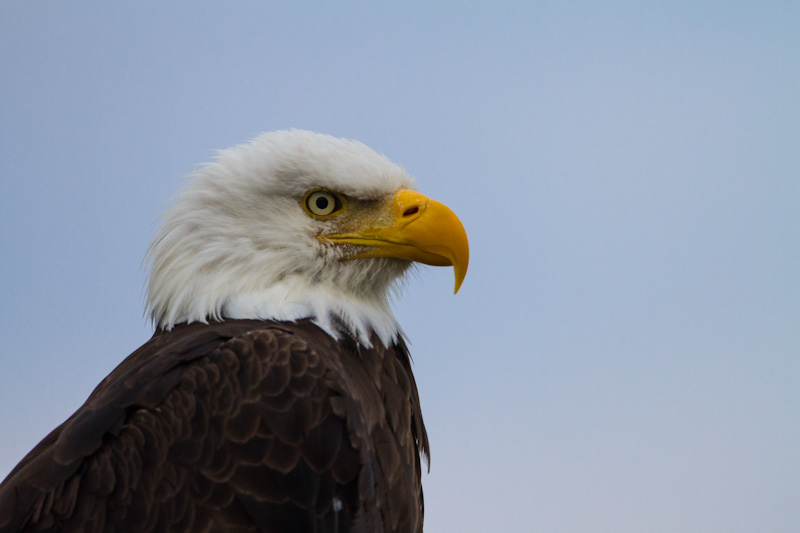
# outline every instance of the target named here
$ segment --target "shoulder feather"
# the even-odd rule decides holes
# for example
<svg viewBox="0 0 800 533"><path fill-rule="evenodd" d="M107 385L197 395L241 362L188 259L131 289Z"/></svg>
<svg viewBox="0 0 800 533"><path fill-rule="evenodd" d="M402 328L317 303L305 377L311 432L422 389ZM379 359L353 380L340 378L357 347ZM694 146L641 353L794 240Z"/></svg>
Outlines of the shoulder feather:
<svg viewBox="0 0 800 533"><path fill-rule="evenodd" d="M419 454L429 452L416 389L404 346L368 349L354 342L335 340L310 322L288 323L235 320L220 323L184 325L158 334L119 365L94 391L83 407L33 449L0 486L0 531L187 530L364 531L414 531L421 527L422 511Z"/></svg>

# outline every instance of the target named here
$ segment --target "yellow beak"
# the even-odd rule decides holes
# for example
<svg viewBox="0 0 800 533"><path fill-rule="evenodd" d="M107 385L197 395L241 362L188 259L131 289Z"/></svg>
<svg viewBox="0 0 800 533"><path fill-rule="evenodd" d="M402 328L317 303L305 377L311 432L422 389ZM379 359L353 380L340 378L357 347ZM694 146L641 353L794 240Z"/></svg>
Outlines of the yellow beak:
<svg viewBox="0 0 800 533"><path fill-rule="evenodd" d="M465 278L469 260L469 249L466 233L460 220L447 206L415 191L400 189L377 217L370 217L370 222L352 232L320 236L320 239L340 244L357 245L356 252L346 258L350 259L376 257L392 257L437 266L454 266L456 294Z"/></svg>

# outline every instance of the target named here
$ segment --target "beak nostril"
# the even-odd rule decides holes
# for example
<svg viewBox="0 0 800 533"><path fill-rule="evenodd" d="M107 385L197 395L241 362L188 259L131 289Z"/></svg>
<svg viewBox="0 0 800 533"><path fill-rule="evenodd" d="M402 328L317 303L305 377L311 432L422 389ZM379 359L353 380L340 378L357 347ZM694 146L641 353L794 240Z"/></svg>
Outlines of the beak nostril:
<svg viewBox="0 0 800 533"><path fill-rule="evenodd" d="M414 206L405 210L403 214L404 217L410 216L415 214L419 211L419 207L418 206Z"/></svg>

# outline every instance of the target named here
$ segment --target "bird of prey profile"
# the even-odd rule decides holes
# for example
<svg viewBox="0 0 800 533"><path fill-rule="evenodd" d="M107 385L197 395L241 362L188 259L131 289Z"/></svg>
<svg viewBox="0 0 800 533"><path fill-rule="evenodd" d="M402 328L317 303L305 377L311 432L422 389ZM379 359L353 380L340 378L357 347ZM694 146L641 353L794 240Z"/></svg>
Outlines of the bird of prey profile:
<svg viewBox="0 0 800 533"><path fill-rule="evenodd" d="M157 328L152 338L129 356L95 388L83 406L47 436L15 467L0 487L0 532L34 531L343 532L418 532L423 527L422 461L427 461L429 446L407 348L389 304L391 293L414 262L454 267L456 292L466 273L469 253L465 228L450 209L414 190L414 183L404 170L360 143L305 131L268 132L243 145L221 151L215 161L198 170L164 214L149 250L148 310Z"/></svg>

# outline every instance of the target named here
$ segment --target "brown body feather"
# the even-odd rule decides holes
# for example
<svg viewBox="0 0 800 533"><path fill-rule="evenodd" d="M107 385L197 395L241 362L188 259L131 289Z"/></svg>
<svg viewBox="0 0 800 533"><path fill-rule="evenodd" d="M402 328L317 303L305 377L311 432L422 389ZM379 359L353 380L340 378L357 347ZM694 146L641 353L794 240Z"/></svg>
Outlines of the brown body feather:
<svg viewBox="0 0 800 533"><path fill-rule="evenodd" d="M428 444L407 351L402 341L385 350L377 339L369 350L345 337L338 342L307 320L294 323L235 320L216 323L181 325L168 332L159 332L118 366L94 391L85 404L30 452L0 485L0 531L188 531L343 532L421 531L423 512L420 454L428 455Z"/></svg>

